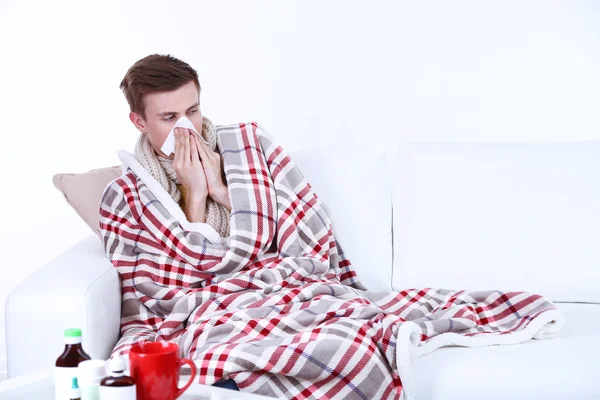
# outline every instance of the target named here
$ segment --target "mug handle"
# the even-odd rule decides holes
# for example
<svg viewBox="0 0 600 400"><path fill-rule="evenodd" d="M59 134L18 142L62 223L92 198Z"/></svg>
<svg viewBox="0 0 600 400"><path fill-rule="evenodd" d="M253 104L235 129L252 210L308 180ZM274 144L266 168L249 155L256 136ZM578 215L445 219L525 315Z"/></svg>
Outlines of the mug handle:
<svg viewBox="0 0 600 400"><path fill-rule="evenodd" d="M177 360L178 368L180 368L184 365L186 364L191 367L192 372L189 380L184 387L180 388L179 387L175 397L176 398L177 398L182 395L184 391L189 388L190 385L192 384L197 371L195 364L189 359L183 359L183 358Z"/></svg>

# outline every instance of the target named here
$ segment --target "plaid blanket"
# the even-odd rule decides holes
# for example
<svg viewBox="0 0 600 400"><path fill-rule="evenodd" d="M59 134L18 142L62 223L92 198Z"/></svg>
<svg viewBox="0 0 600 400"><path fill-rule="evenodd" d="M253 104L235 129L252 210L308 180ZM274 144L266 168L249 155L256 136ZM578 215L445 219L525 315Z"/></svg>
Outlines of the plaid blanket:
<svg viewBox="0 0 600 400"><path fill-rule="evenodd" d="M466 291L427 288L388 292L366 291L335 237L330 217L294 162L269 134L255 123L217 127L218 144L225 168L232 209L230 237L222 238L208 224L188 222L180 208L128 152L120 152L125 173L107 186L100 208L102 232L106 253L122 277L123 307L120 339L112 354L125 354L135 342L164 340L178 343L184 356L193 359L199 368L198 383L209 384L231 377L242 391L289 399L410 399L414 396L410 371L411 360L444 345L477 346L520 343L532 339L553 338L563 324L562 317L551 302L541 296L524 292Z"/></svg>

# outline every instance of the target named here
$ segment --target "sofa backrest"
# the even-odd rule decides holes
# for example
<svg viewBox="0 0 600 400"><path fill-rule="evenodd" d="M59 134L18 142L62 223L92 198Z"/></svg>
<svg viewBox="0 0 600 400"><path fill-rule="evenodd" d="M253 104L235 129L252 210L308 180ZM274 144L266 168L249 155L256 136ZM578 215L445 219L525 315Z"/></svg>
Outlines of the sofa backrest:
<svg viewBox="0 0 600 400"><path fill-rule="evenodd" d="M295 162L322 202L332 221L334 233L344 252L355 268L361 281L369 290L384 291L391 291L392 257L392 234L391 189L387 172L385 152L381 145L349 145L338 148L290 152L291 159Z"/></svg>
<svg viewBox="0 0 600 400"><path fill-rule="evenodd" d="M453 144L403 143L398 146L392 166L394 238L393 288L436 287L452 289L526 291L542 294L555 301L600 302L600 141L562 144Z"/></svg>

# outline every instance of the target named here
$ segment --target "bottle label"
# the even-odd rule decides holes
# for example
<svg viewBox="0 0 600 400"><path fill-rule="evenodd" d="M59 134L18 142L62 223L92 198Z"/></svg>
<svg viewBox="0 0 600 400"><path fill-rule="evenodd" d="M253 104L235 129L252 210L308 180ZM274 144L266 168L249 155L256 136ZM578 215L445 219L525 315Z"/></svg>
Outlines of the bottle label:
<svg viewBox="0 0 600 400"><path fill-rule="evenodd" d="M136 400L136 386L134 385L132 386L113 387L107 386L100 386L100 399L123 400Z"/></svg>
<svg viewBox="0 0 600 400"><path fill-rule="evenodd" d="M87 386L82 385L81 388L82 393L81 400L100 400L99 390L100 386L96 384L97 385L93 385Z"/></svg>
<svg viewBox="0 0 600 400"><path fill-rule="evenodd" d="M72 382L72 378L77 377L78 367L55 367L55 400L70 400L71 388Z"/></svg>

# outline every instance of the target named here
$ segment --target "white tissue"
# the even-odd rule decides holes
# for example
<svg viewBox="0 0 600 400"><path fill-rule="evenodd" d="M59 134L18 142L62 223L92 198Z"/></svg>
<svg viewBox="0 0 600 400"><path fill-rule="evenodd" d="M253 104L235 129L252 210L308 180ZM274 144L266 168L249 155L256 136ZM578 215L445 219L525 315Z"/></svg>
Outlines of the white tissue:
<svg viewBox="0 0 600 400"><path fill-rule="evenodd" d="M174 132L175 128L180 127L189 129L195 132L200 138L204 143L209 144L195 128L192 122L186 117L182 116L183 117L179 118L171 130L169 134L162 145L161 150L166 156L170 156L175 150L175 139Z"/></svg>

